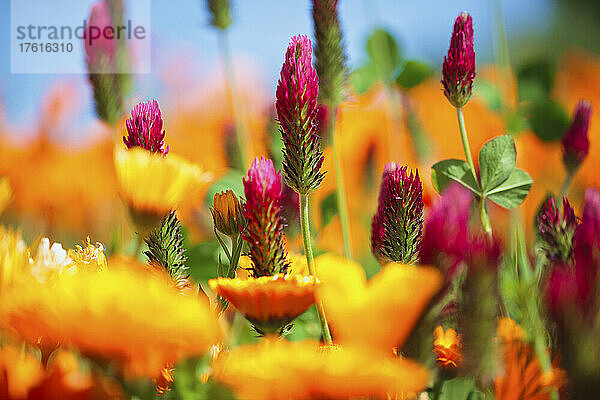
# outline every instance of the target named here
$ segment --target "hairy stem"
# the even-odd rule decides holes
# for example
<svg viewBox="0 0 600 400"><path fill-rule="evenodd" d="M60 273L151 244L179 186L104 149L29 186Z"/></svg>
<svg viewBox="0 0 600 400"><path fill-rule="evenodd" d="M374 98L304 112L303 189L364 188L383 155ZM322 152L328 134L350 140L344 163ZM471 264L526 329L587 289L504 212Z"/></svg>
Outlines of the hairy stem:
<svg viewBox="0 0 600 400"><path fill-rule="evenodd" d="M301 228L303 239L305 253L309 272L315 279L317 279L312 248L309 224L309 212L308 195L300 194L300 204ZM325 314L323 305L319 300L315 304L319 319L323 338L326 344L332 344L332 340Z"/></svg>

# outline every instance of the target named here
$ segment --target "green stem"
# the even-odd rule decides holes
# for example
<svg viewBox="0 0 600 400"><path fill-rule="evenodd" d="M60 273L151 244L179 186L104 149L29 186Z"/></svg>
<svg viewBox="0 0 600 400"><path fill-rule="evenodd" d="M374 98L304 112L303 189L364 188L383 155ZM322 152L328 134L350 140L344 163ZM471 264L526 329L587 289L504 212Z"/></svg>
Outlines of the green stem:
<svg viewBox="0 0 600 400"><path fill-rule="evenodd" d="M142 235L138 233L138 234L135 235L136 239L136 244L134 250L133 255L135 259L138 259L139 256L144 242Z"/></svg>
<svg viewBox="0 0 600 400"><path fill-rule="evenodd" d="M561 188L560 195L561 198L567 195L569 189L575 175L576 171L577 170L569 170L571 169L567 170L567 174L564 182Z"/></svg>
<svg viewBox="0 0 600 400"><path fill-rule="evenodd" d="M465 154L466 160L469 166L475 182L478 182L478 178L476 172L472 158L468 140L465 124L462 107L456 107L461 137L463 148Z"/></svg>
<svg viewBox="0 0 600 400"><path fill-rule="evenodd" d="M463 148L467 163L468 164L475 182L479 187L479 182L472 158L467 135L462 107L457 107L456 109ZM485 205L485 198L482 193L480 201L479 210L480 217L483 228L488 235L492 236L492 229Z"/></svg>
<svg viewBox="0 0 600 400"><path fill-rule="evenodd" d="M300 203L301 229L303 238L304 248L309 272L316 280L317 278L311 241L309 223L309 210L308 195L304 194L300 194ZM326 344L332 344L332 340L325 314L324 308L321 301L317 301L315 305L319 319L323 338Z"/></svg>
<svg viewBox="0 0 600 400"><path fill-rule="evenodd" d="M341 225L344 254L346 258L351 259L353 258L351 243L349 223L348 213L342 163L338 154L335 136L335 126L337 107L330 107L329 128L333 152L336 180L336 202Z"/></svg>
<svg viewBox="0 0 600 400"><path fill-rule="evenodd" d="M227 36L226 32L223 30L219 32L219 47L221 52L221 56L226 77L229 101L234 120L234 129L237 141L239 154L239 158L241 165L241 170L245 170L248 166L247 161L248 160L245 149L245 134L241 116L241 105L237 94L234 74Z"/></svg>
<svg viewBox="0 0 600 400"><path fill-rule="evenodd" d="M480 217L483 228L486 233L491 237L492 235L492 229L488 214L487 213L485 205L485 196L480 199L479 209Z"/></svg>
<svg viewBox="0 0 600 400"><path fill-rule="evenodd" d="M228 278L235 278L237 269L238 268L239 260L241 254L241 250L243 246L243 243L240 234L231 237L232 245L232 255L230 260L230 264L228 274Z"/></svg>

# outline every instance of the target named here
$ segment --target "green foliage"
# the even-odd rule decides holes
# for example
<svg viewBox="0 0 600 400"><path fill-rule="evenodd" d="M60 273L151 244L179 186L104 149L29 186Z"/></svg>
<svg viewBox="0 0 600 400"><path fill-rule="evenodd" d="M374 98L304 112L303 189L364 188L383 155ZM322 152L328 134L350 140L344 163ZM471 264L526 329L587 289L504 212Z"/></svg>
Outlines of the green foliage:
<svg viewBox="0 0 600 400"><path fill-rule="evenodd" d="M502 96L500 90L495 85L490 82L483 80L478 80L476 85L474 87L474 94L482 98L490 109L490 110L495 111L501 111L503 107Z"/></svg>
<svg viewBox="0 0 600 400"><path fill-rule="evenodd" d="M396 83L401 87L405 89L410 89L416 86L425 80L433 74L432 68L428 65L420 61L416 60L408 60L405 64L402 70L396 78Z"/></svg>
<svg viewBox="0 0 600 400"><path fill-rule="evenodd" d="M545 141L552 141L559 140L569 127L570 121L568 114L561 105L549 99L544 99L533 103L529 110L529 123L531 128L538 137Z"/></svg>
<svg viewBox="0 0 600 400"><path fill-rule="evenodd" d="M432 182L435 189L441 194L452 181L458 182L469 189L478 196L481 196L481 192L477 183L470 170L469 166L466 161L455 159L446 159L438 162L432 166Z"/></svg>
<svg viewBox="0 0 600 400"><path fill-rule="evenodd" d="M337 213L337 193L334 191L327 196L322 200L320 204L321 216L321 227L325 227Z"/></svg>
<svg viewBox="0 0 600 400"><path fill-rule="evenodd" d="M224 253L217 241L205 241L192 246L187 246L188 250L187 252L190 277L197 282L204 282L210 279L217 277L217 272L215 266L218 262L219 256L224 257Z"/></svg>
<svg viewBox="0 0 600 400"><path fill-rule="evenodd" d="M511 209L517 207L526 197L533 183L532 178L523 170L516 168L516 149L512 135L503 135L488 141L482 148L479 154L480 177L477 183L474 178L467 163L461 160L451 159L440 161L432 166L432 181L436 190L440 193L448 186L451 181L455 181L470 189L476 196L485 200L487 198L504 208Z"/></svg>
<svg viewBox="0 0 600 400"><path fill-rule="evenodd" d="M149 237L144 240L148 246L149 250L144 253L148 258L150 263L161 267L167 272L171 278L176 279L182 278L187 276L186 272L187 268L185 264L187 260L183 243L183 236L181 230L181 225L176 216L176 212L173 210L163 218L161 225L151 232Z"/></svg>
<svg viewBox="0 0 600 400"><path fill-rule="evenodd" d="M516 156L516 148L512 136L504 135L495 138L487 142L482 148L479 153L480 181L482 191L485 193L491 189L496 187L506 180L511 173L515 166Z"/></svg>
<svg viewBox="0 0 600 400"><path fill-rule="evenodd" d="M528 173L515 167L512 172L506 180L501 184L487 193L488 198L497 204L507 209L512 209L521 204L527 195L533 183L533 180Z"/></svg>
<svg viewBox="0 0 600 400"><path fill-rule="evenodd" d="M519 101L531 101L547 99L549 98L554 85L555 72L556 68L552 62L546 59L539 59L534 61L527 63L519 68L517 72L517 77L519 96Z"/></svg>
<svg viewBox="0 0 600 400"><path fill-rule="evenodd" d="M402 57L402 51L396 40L391 33L381 28L378 28L372 32L368 38L366 46L367 60L364 64L353 71L350 76L350 83L358 93L363 93L372 87L375 83L380 82L390 86L395 84L404 89L409 89L416 86L432 75L433 72L430 66L423 62L418 60L404 60Z"/></svg>
<svg viewBox="0 0 600 400"><path fill-rule="evenodd" d="M213 183L207 192L207 204L212 204L213 202L214 195L223 191L231 190L239 197L243 197L244 191L242 180L245 174L237 170L230 169L218 180Z"/></svg>
<svg viewBox="0 0 600 400"><path fill-rule="evenodd" d="M472 398L472 395L476 395L479 393L475 382L472 378L462 377L451 379L443 382L439 395L438 400L468 400Z"/></svg>
<svg viewBox="0 0 600 400"><path fill-rule="evenodd" d="M395 72L400 64L402 59L401 55L401 51L394 37L386 30L379 28L374 31L368 38L366 48L378 80L387 84L393 81Z"/></svg>

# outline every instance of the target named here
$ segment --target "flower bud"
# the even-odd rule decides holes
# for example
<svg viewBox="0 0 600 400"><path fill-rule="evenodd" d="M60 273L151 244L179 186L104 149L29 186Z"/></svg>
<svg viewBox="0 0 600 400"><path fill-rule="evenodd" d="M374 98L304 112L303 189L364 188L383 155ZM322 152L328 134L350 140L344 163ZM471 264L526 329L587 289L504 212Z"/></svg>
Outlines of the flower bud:
<svg viewBox="0 0 600 400"><path fill-rule="evenodd" d="M589 143L588 132L592 109L590 103L586 101L580 101L576 107L572 123L568 130L562 138L563 162L567 170L570 174L577 169L585 159L589 151Z"/></svg>
<svg viewBox="0 0 600 400"><path fill-rule="evenodd" d="M128 59L125 39L113 34L111 38L107 33L112 29L114 34L116 27L123 24L124 10L122 0L99 0L93 6L84 31L83 37L86 56L85 60L88 72L88 78L92 86L96 112L99 118L109 124L114 125L119 121L124 112L123 108L124 98L131 89L131 77L128 70Z"/></svg>
<svg viewBox="0 0 600 400"><path fill-rule="evenodd" d="M563 196L563 201L562 212L557 208L554 197L550 196L545 202L541 213L538 215L537 220L540 236L542 240L541 246L548 260L553 263L558 261L567 262L572 262L573 246L573 237L577 223L577 219L571 206L567 198Z"/></svg>
<svg viewBox="0 0 600 400"><path fill-rule="evenodd" d="M128 149L139 146L153 153L167 154L169 150L169 146L165 146L164 138L166 133L163 129L163 122L160 109L156 100L145 102L140 102L131 110L131 117L126 120L126 124L128 135L123 137L123 141Z"/></svg>
<svg viewBox="0 0 600 400"><path fill-rule="evenodd" d="M318 134L317 117L318 119L317 100L319 89L319 81L316 71L312 66L311 59L312 48L310 40L305 36L299 35L292 38L288 47L276 93L276 106L278 118L281 125L281 133L284 144L283 155L283 168L287 184L300 194L305 195L318 188L325 175L320 171L324 159Z"/></svg>
<svg viewBox="0 0 600 400"><path fill-rule="evenodd" d="M319 78L319 99L321 103L334 108L344 100L344 88L347 75L346 64L346 57L342 42L342 36L338 14L338 0L312 0L313 7L312 11L316 43L315 48L316 68Z"/></svg>
<svg viewBox="0 0 600 400"><path fill-rule="evenodd" d="M229 237L239 235L246 225L246 221L243 212L242 207L237 196L230 190L228 190L214 195L212 212L214 225L217 230Z"/></svg>
<svg viewBox="0 0 600 400"><path fill-rule="evenodd" d="M231 25L232 21L230 8L230 4L229 0L207 0L207 4L211 15L211 19L210 24L215 27L222 30L226 29Z"/></svg>
<svg viewBox="0 0 600 400"><path fill-rule="evenodd" d="M378 209L373 219L372 226L372 249L375 256L380 262L385 260L409 264L417 263L422 234L423 218L422 186L418 172L408 174L407 168L392 162L387 164L383 173L380 191Z"/></svg>
<svg viewBox="0 0 600 400"><path fill-rule="evenodd" d="M442 82L444 89L444 94L453 106L459 108L464 106L470 99L472 92L472 86L475 75L475 55L473 45L474 39L472 17L464 11L456 19L447 56L444 59L442 72L443 76Z"/></svg>
<svg viewBox="0 0 600 400"><path fill-rule="evenodd" d="M252 263L252 273L253 277L271 276L277 273L287 273L289 266L287 259L287 254L284 248L284 233L285 221L282 204L283 197L281 177L279 173L275 171L272 161L261 157L256 158L243 181L246 202L244 206L243 213L247 221L247 226L241 237L248 243L250 256Z"/></svg>

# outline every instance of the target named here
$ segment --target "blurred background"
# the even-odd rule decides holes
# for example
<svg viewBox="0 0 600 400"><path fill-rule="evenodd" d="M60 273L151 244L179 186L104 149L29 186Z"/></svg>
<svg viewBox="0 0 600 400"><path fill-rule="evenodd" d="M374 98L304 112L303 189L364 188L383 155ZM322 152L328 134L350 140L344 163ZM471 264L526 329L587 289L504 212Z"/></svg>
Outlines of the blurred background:
<svg viewBox="0 0 600 400"><path fill-rule="evenodd" d="M379 181L384 164L393 160L419 170L424 184L426 206L437 197L430 183L430 165L443 158L463 158L454 111L442 94L439 74L456 16L465 9L473 16L477 70L474 98L464 110L474 154L490 138L508 132L516 136L518 155L517 165L530 173L536 182L523 206L511 214L497 207L490 210L493 226L509 227L512 215L522 215L532 227L535 212L548 191L558 192L565 177L558 141L568 126L575 103L582 98L600 106L600 23L600 3L592 0L488 0L455 1L341 0L339 10L349 67L348 100L341 108L337 126L348 188L352 238L357 257L367 264L375 264L369 252L370 219L375 211ZM117 192L114 177L111 130L95 117L91 86L86 75L18 74L10 73L10 2L5 0L0 5L0 22L6 34L0 37L0 71L0 175L8 175L14 196L1 222L21 226L27 238L43 234L70 247L88 235L112 247L134 235ZM151 0L151 74L133 75L134 86L127 100L127 111L137 102L156 98L161 106L170 149L215 173L215 182L203 197L179 210L186 226L191 258L215 260L219 245L212 239L212 224L208 208L216 191L232 188L241 195L241 177L248 166L238 165L231 155L234 123L223 66L219 32L209 24L209 13L204 0L185 0L168 2ZM280 142L274 118L274 92L289 37L300 33L314 37L310 1L232 0L232 25L226 32L249 155L266 155L281 162ZM321 188L313 195L315 235L318 249L341 251L340 230L332 195L335 189L330 147L325 149L327 176ZM575 205L580 206L584 186L599 185L596 170L600 165L599 125L592 116L590 156L578 174L570 194ZM301 251L294 207L288 207L290 252ZM77 13L77 20L86 19L93 1L74 1L72 9L53 8L54 13ZM116 128L122 137L125 115ZM125 1L126 9L135 7L135 0ZM81 59L84 64L83 43L78 43Z"/></svg>

